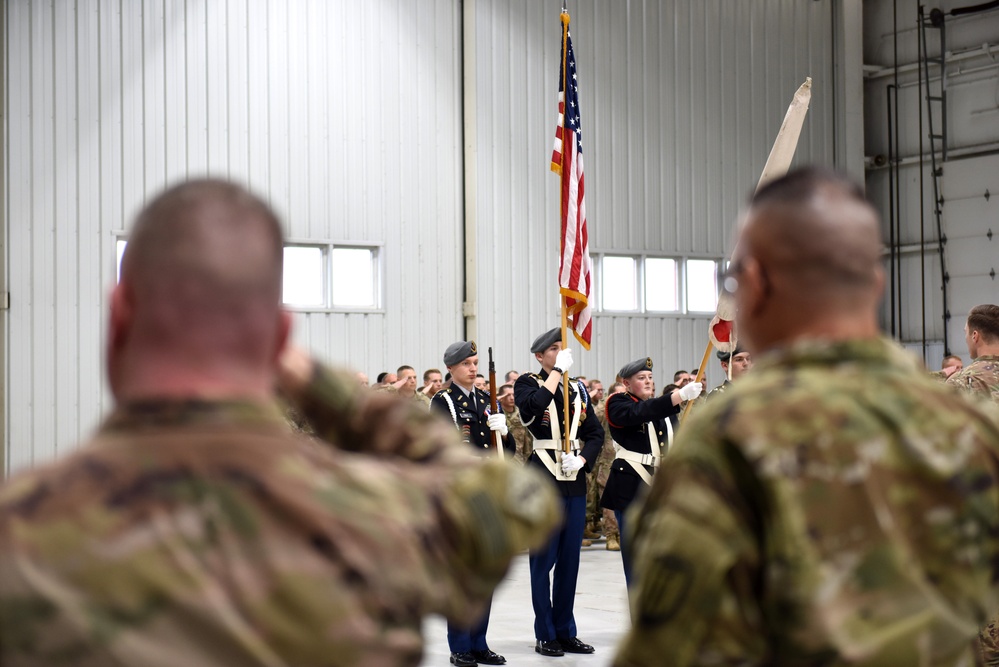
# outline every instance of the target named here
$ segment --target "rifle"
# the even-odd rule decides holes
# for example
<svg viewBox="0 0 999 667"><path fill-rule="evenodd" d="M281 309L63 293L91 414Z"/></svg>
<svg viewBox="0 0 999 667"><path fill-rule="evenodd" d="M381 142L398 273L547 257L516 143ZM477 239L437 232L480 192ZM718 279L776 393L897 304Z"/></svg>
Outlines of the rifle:
<svg viewBox="0 0 999 667"><path fill-rule="evenodd" d="M499 414L497 400L496 372L492 352L492 348L488 346L488 378L490 397L490 414ZM503 460L505 455L502 443L502 438L498 432L492 431L497 451L497 455L500 460Z"/></svg>

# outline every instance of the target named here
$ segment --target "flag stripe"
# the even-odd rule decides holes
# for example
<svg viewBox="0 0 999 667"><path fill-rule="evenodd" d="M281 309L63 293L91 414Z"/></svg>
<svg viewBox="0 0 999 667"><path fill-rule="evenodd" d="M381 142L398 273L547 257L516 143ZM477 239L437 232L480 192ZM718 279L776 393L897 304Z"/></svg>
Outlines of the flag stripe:
<svg viewBox="0 0 999 667"><path fill-rule="evenodd" d="M592 267L589 255L587 224L584 196L585 189L576 70L571 38L567 20L563 25L562 43L564 48L560 62L559 81L558 118L551 170L560 174L561 250L559 273L559 287L571 319L570 324L577 339L588 350L592 342L592 322L590 305Z"/></svg>

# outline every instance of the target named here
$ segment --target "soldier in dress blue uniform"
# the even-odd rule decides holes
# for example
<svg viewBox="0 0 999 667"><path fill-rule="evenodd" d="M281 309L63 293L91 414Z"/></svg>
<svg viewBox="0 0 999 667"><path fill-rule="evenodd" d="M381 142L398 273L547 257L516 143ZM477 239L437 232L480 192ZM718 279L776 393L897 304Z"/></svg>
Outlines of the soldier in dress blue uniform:
<svg viewBox="0 0 999 667"><path fill-rule="evenodd" d="M641 358L624 366L618 373L626 391L609 396L604 409L609 429L614 442L616 453L601 501L602 507L613 511L618 522L626 581L630 589L631 573L631 561L630 544L626 537L625 512L643 487L648 487L666 452L678 425L678 415L683 402L698 397L703 389L702 384L692 382L663 396L654 397L653 364L651 358Z"/></svg>
<svg viewBox="0 0 999 667"><path fill-rule="evenodd" d="M451 384L437 393L431 401L431 409L439 411L454 422L465 442L480 456L495 455L496 447L493 432L499 433L504 448L512 456L515 451L514 439L509 435L505 416L500 409L496 415L490 414L490 398L488 393L474 386L478 368L478 357L475 341L459 341L449 346L445 351L443 360L452 378ZM448 641L450 652L450 662L457 667L474 667L478 664L498 665L505 664L506 659L488 648L486 638L489 616L489 606L479 623L470 629L457 627L448 622Z"/></svg>
<svg viewBox="0 0 999 667"><path fill-rule="evenodd" d="M574 451L563 454L562 447L564 416L562 377L572 364L571 350L562 348L560 329L555 328L538 337L530 347L543 369L538 373L524 373L515 382L515 402L523 422L535 439L529 463L547 469L563 498L566 521L548 545L530 553L529 560L533 606L535 614L536 653L546 656L561 656L565 653L592 653L595 649L577 638L573 607L586 514L586 480L581 470L590 471L600 452L604 437L603 429L595 415L586 387L575 378L569 382L570 405L570 437ZM549 579L554 567L554 582Z"/></svg>

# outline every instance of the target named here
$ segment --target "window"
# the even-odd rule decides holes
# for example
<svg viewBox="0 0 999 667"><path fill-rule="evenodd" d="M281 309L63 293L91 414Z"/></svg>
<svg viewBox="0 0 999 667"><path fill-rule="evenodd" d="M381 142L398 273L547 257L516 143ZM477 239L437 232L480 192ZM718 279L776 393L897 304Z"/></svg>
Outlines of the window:
<svg viewBox="0 0 999 667"><path fill-rule="evenodd" d="M331 254L332 278L333 289L332 302L333 307L347 307L378 308L376 284L377 268L377 252L374 248L334 247Z"/></svg>
<svg viewBox="0 0 999 667"><path fill-rule="evenodd" d="M718 262L714 260L688 259L686 263L686 280L687 312L714 312L717 305L718 290L717 279L717 270Z"/></svg>
<svg viewBox="0 0 999 667"><path fill-rule="evenodd" d="M598 253L595 265L596 282L599 292L598 306L600 311L628 313L705 313L714 312L717 302L719 260L714 259L661 257L638 255L604 255Z"/></svg>
<svg viewBox="0 0 999 667"><path fill-rule="evenodd" d="M602 306L604 310L623 311L633 311L638 310L637 294L637 274L636 259L631 257L611 256L604 256L602 260L603 277L602 282Z"/></svg>
<svg viewBox="0 0 999 667"><path fill-rule="evenodd" d="M124 252L127 245L127 239L120 238L116 238L116 282L120 282L121 264Z"/></svg>
<svg viewBox="0 0 999 667"><path fill-rule="evenodd" d="M654 258L650 257L645 259L645 307L647 311L666 312L679 312L679 307L677 276L677 260L670 258Z"/></svg>
<svg viewBox="0 0 999 667"><path fill-rule="evenodd" d="M380 248L376 246L344 246L326 243L288 243L284 248L283 287L282 300L285 305L295 308L307 310L345 309L362 310L377 309L381 307L381 281ZM117 264L116 278L120 280L121 261L128 239L117 237L115 241Z"/></svg>
<svg viewBox="0 0 999 667"><path fill-rule="evenodd" d="M334 244L302 244L290 244L285 247L284 286L283 300L286 305L307 310L345 309L352 310L363 310L376 309L381 306L380 248L371 246L354 246Z"/></svg>
<svg viewBox="0 0 999 667"><path fill-rule="evenodd" d="M320 246L285 246L284 251L283 284L282 302L287 305L302 307L323 307L326 303L325 293L324 256L324 248Z"/></svg>

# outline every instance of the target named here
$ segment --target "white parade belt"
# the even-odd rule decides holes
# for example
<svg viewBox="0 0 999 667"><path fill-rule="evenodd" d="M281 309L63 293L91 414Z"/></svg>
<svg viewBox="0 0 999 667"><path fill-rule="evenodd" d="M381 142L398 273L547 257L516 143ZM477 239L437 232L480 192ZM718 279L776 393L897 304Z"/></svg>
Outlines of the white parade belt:
<svg viewBox="0 0 999 667"><path fill-rule="evenodd" d="M615 455L615 460L622 460L628 463L632 468L646 484L651 485L652 481L652 476L644 466L653 466L653 471L657 470L661 462L660 447L658 440L655 436L656 430L655 424L649 421L646 428L649 440L650 454L643 454L629 450L614 441ZM672 441L672 427L667 417L666 424L668 435L668 442Z"/></svg>
<svg viewBox="0 0 999 667"><path fill-rule="evenodd" d="M538 458L558 481L574 481L579 471L574 471L567 475L563 472L561 465L561 460L564 453L561 447L563 441L551 440L535 440L533 444L534 451ZM579 440L571 440L572 454L578 454L579 450Z"/></svg>

